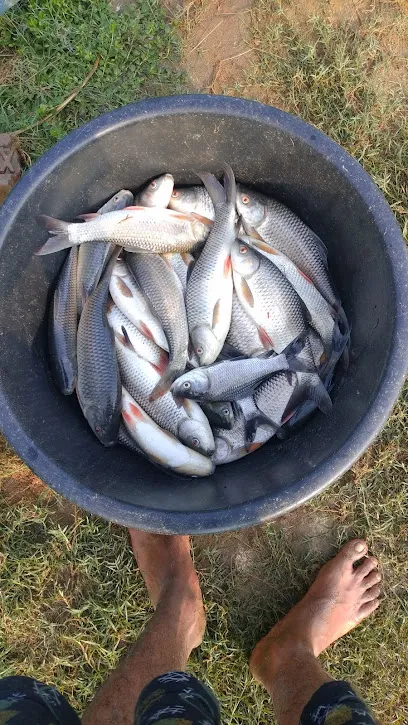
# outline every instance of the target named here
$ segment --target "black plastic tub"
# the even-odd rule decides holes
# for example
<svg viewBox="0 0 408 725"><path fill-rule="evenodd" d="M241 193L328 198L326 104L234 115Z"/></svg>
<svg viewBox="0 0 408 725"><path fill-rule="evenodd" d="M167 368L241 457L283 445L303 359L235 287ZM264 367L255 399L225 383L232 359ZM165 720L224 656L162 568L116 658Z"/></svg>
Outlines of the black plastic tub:
<svg viewBox="0 0 408 725"><path fill-rule="evenodd" d="M220 531L252 525L281 515L322 491L351 466L381 430L401 389L407 366L408 340L407 290L408 270L406 249L395 219L379 190L357 162L322 133L300 120L271 107L234 98L192 95L156 99L127 106L102 116L72 133L43 156L13 190L0 212L0 424L6 438L32 470L59 493L91 512L125 525L165 533L199 533ZM47 236L33 221L38 212L69 220L85 210L95 209L121 187L134 189L148 178L170 170L181 183L197 182L192 169L219 170L222 160L231 164L239 181L255 185L291 206L322 238L328 247L331 270L352 327L351 365L336 393L333 411L327 416L317 413L304 428L284 442L271 441L255 453L235 463L219 467L211 478L201 480L181 479L168 475L121 447L104 449L85 422L74 398L63 398L53 386L47 364L44 320L48 294L66 253L42 257L32 256Z"/></svg>

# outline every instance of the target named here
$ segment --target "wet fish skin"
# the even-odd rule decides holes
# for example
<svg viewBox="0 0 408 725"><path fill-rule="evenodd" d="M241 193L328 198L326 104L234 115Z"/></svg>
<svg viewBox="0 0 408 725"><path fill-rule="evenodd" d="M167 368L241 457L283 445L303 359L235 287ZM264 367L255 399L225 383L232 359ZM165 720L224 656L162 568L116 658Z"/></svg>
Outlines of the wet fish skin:
<svg viewBox="0 0 408 725"><path fill-rule="evenodd" d="M309 278L297 268L295 264L287 257L273 248L270 244L245 236L240 236L240 241L254 249L275 265L282 273L290 283L304 304L310 316L310 323L320 336L323 342L326 355L329 356L334 342L335 330L335 322L336 312L328 303L320 293Z"/></svg>
<svg viewBox="0 0 408 725"><path fill-rule="evenodd" d="M217 465L221 465L235 461L258 449L274 435L274 428L265 424L260 425L256 431L254 441L248 445L246 442L246 423L242 413L239 410L235 417L235 421L232 430L227 430L219 428L214 429L215 451L213 457L213 462Z"/></svg>
<svg viewBox="0 0 408 725"><path fill-rule="evenodd" d="M153 179L145 188L136 195L135 200L135 205L150 207L160 207L164 208L168 206L174 186L174 178L171 174L167 173L157 178Z"/></svg>
<svg viewBox="0 0 408 725"><path fill-rule="evenodd" d="M183 290L185 296L187 285L187 281L195 262L193 255L188 252L184 253L176 253L164 255L168 260L179 279Z"/></svg>
<svg viewBox="0 0 408 725"><path fill-rule="evenodd" d="M247 314L241 304L235 291L233 294L232 305L231 324L226 339L226 343L238 353L247 357L254 357L263 354L267 351L272 349L270 342L266 340L262 341L259 335L258 328Z"/></svg>
<svg viewBox="0 0 408 725"><path fill-rule="evenodd" d="M122 394L122 416L124 424L128 433L145 454L152 462L176 473L193 477L199 477L211 475L214 471L214 465L211 459L184 445L174 436L166 430L161 429L123 387Z"/></svg>
<svg viewBox="0 0 408 725"><path fill-rule="evenodd" d="M152 390L160 378L160 374L153 364L140 357L128 347L125 338L120 339L116 337L116 349L122 382L123 386L148 415L162 428L167 430L181 440L185 445L206 455L211 455L214 450L214 439L209 423L199 405L193 401L185 400L181 406L177 406L170 391L152 402L150 396Z"/></svg>
<svg viewBox="0 0 408 725"><path fill-rule="evenodd" d="M275 352L281 353L297 338L306 332L306 322L301 301L291 285L279 270L268 260L258 254L245 244L234 242L231 255L232 260L234 284L239 300L246 312L257 326L261 340L265 340L265 344L270 344Z"/></svg>
<svg viewBox="0 0 408 725"><path fill-rule="evenodd" d="M256 358L229 360L218 362L212 365L188 371L179 377L173 384L171 389L175 397L185 397L200 401L211 402L227 400L238 400L249 396L258 385L267 377L280 370L290 370L291 363L284 353L266 358Z"/></svg>
<svg viewBox="0 0 408 725"><path fill-rule="evenodd" d="M300 269L309 277L328 303L334 306L338 301L327 268L327 251L321 239L291 210L283 204L252 189L238 185L237 192L237 209L242 218L247 234L254 236L251 230L255 230L264 242L270 243L273 247L287 256Z"/></svg>
<svg viewBox="0 0 408 725"><path fill-rule="evenodd" d="M185 212L195 212L214 221L215 213L214 205L207 190L204 186L191 186L189 187L177 187L173 190L168 207L176 211Z"/></svg>
<svg viewBox="0 0 408 725"><path fill-rule="evenodd" d="M135 326L144 336L151 339L164 350L168 352L168 342L161 326L149 303L136 280L131 270L136 263L136 259L133 253L126 253L126 261L121 259L117 261L112 274L110 285L110 293L115 303L121 311Z"/></svg>
<svg viewBox="0 0 408 725"><path fill-rule="evenodd" d="M120 422L121 404L121 385L115 351L114 334L107 321L106 310L110 279L119 249L116 248L97 287L87 300L79 322L77 346L78 352L78 369L77 394L84 416L95 434L105 446L112 446L117 440Z"/></svg>
<svg viewBox="0 0 408 725"><path fill-rule="evenodd" d="M109 299L107 307L107 316L108 322L116 336L122 338L123 336L123 327L125 327L130 343L137 354L141 357L154 365L159 373L163 374L168 365L168 354L150 338L142 334L114 303L112 299Z"/></svg>
<svg viewBox="0 0 408 725"><path fill-rule="evenodd" d="M102 243L110 242L122 247L129 251L149 253L162 253L191 251L199 243L205 241L212 225L212 221L190 214L182 214L169 209L141 207L128 207L121 211L113 211L108 213L81 215L87 223L69 223L41 214L36 220L52 234L36 254L41 256L59 251L72 246L95 241Z"/></svg>
<svg viewBox="0 0 408 725"><path fill-rule="evenodd" d="M232 302L231 246L235 239L235 179L231 168L225 165L224 188L212 174L201 174L202 179L212 194L215 208L215 220L204 248L195 264L187 284L186 301L188 325L194 350L198 357L201 365L211 364L218 357L228 332L231 318Z"/></svg>
<svg viewBox="0 0 408 725"><path fill-rule="evenodd" d="M234 422L234 411L231 402L227 401L218 401L216 402L201 403L201 407L209 421L213 426L225 429L232 429Z"/></svg>
<svg viewBox="0 0 408 725"><path fill-rule="evenodd" d="M54 381L62 394L67 395L72 394L75 388L77 377L77 270L78 250L74 248L70 250L64 263L58 279L49 312L48 325L48 338L50 365Z"/></svg>
<svg viewBox="0 0 408 725"><path fill-rule="evenodd" d="M107 260L113 252L115 245L108 242L104 244L96 241L84 245L80 245L78 249L78 272L77 299L78 315L79 317L87 299L98 283L102 274ZM133 204L133 194L127 190L120 190L111 198L98 210L97 214L101 214L124 209L125 207Z"/></svg>
<svg viewBox="0 0 408 725"><path fill-rule="evenodd" d="M159 255L153 255L137 254L133 271L142 290L150 302L153 310L160 322L167 339L169 348L169 364L151 393L152 400L168 391L174 379L183 372L187 364L189 337L183 290L179 279L168 259Z"/></svg>

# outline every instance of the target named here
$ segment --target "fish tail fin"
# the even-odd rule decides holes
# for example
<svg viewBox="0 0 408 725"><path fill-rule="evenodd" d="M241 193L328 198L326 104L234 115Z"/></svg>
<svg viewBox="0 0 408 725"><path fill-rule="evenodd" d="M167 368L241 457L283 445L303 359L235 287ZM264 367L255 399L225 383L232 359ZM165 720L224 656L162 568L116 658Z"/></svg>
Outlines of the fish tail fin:
<svg viewBox="0 0 408 725"><path fill-rule="evenodd" d="M163 374L158 382L153 389L149 397L149 401L152 402L156 400L164 395L170 390L171 386L175 379L179 376L181 372L179 364L175 365L169 364L167 368ZM184 365L183 368L184 371Z"/></svg>
<svg viewBox="0 0 408 725"><path fill-rule="evenodd" d="M207 172L201 172L195 171L194 173L201 179L205 187L209 194L214 205L220 204L226 200L226 192L223 186L217 179L214 174Z"/></svg>
<svg viewBox="0 0 408 725"><path fill-rule="evenodd" d="M226 163L223 164L224 174L224 182L225 198L227 203L232 204L235 208L236 198L236 183L234 173L230 165Z"/></svg>
<svg viewBox="0 0 408 725"><path fill-rule="evenodd" d="M332 407L332 401L329 394L319 376L317 374L313 376L313 381L306 385L305 390L305 396L309 401L313 401L323 413L327 413L331 411Z"/></svg>
<svg viewBox="0 0 408 725"><path fill-rule="evenodd" d="M35 254L38 256L48 255L71 247L75 245L69 238L68 230L70 223L50 217L46 215L40 215L36 217L37 222L50 233L50 237L47 241Z"/></svg>

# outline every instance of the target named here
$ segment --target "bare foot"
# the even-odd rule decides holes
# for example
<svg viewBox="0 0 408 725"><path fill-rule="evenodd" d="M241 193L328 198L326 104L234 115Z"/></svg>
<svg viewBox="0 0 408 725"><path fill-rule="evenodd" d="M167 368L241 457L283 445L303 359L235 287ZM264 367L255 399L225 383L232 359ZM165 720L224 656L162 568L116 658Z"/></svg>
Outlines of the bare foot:
<svg viewBox="0 0 408 725"><path fill-rule="evenodd" d="M379 606L379 600L381 576L378 571L378 561L372 557L367 557L367 545L363 540L357 539L345 544L335 558L322 567L316 579L305 596L256 646L251 656L250 663L251 672L256 679L262 680L265 666L275 659L280 659L283 652L289 653L296 647L307 647L316 657L331 644L354 628ZM364 557L362 563L355 568L355 564Z"/></svg>
<svg viewBox="0 0 408 725"><path fill-rule="evenodd" d="M143 577L152 603L155 609L160 605L165 606L169 599L179 601L180 609L180 618L191 634L191 648L195 648L201 643L205 628L206 621L198 577L192 561L190 550L190 540L188 536L159 535L141 531L129 529L132 547L139 569Z"/></svg>

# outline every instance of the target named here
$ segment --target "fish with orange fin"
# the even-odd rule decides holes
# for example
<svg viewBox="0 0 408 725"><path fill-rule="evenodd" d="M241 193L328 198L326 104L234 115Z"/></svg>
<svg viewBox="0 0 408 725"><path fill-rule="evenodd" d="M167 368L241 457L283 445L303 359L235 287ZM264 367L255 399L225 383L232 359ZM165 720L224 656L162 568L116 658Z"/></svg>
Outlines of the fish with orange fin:
<svg viewBox="0 0 408 725"><path fill-rule="evenodd" d="M215 467L211 459L183 444L173 435L159 426L154 421L123 387L122 392L122 419L127 432L136 445L152 462L178 474L194 477L210 476L214 471Z"/></svg>
<svg viewBox="0 0 408 725"><path fill-rule="evenodd" d="M149 338L165 351L168 351L168 343L165 334L161 325L154 313L149 302L146 298L139 285L132 274L126 262L122 260L118 260L113 271L110 283L110 293L113 300L120 310L145 337Z"/></svg>
<svg viewBox="0 0 408 725"><path fill-rule="evenodd" d="M119 211L114 211L103 214L85 214L80 216L86 223L67 222L44 215L40 215L37 220L50 234L48 241L38 250L37 255L45 255L88 242L95 241L102 243L110 242L122 247L129 251L149 253L163 253L191 251L197 244L205 241L214 222L194 213L183 213L164 208L136 206L131 206Z"/></svg>
<svg viewBox="0 0 408 725"><path fill-rule="evenodd" d="M187 363L189 338L186 312L182 285L168 258L151 254L132 254L132 272L149 302L162 327L167 339L169 348L169 364L152 391L150 396L152 400L166 393L175 379L184 372Z"/></svg>
<svg viewBox="0 0 408 725"><path fill-rule="evenodd" d="M115 337L116 350L122 384L133 398L152 419L162 428L170 432L187 446L205 455L211 455L214 450L214 440L208 420L198 404L193 401L187 400L183 401L181 405L177 405L171 393L167 392L155 401L150 399L151 392L160 379L161 375L154 364L146 360L136 353L131 343L127 330L123 326L122 334Z"/></svg>
<svg viewBox="0 0 408 725"><path fill-rule="evenodd" d="M199 173L213 201L215 209L215 220L204 248L194 266L187 284L186 301L188 324L194 351L201 365L209 365L218 357L229 330L231 318L233 287L231 269L231 247L235 239L236 228L235 209L235 197L236 193L235 178L231 167L224 165L225 174L223 187L211 173Z"/></svg>

